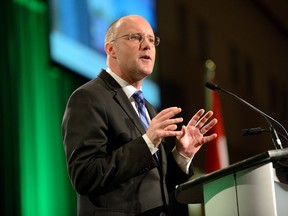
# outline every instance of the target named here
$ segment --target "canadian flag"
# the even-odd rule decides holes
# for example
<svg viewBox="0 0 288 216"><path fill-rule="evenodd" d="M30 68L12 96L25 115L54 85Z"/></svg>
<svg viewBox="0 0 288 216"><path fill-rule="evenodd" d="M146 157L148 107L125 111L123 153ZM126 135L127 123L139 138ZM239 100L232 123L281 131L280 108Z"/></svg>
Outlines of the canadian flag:
<svg viewBox="0 0 288 216"><path fill-rule="evenodd" d="M212 135L212 133L217 133L217 136L218 135L216 139L206 144L205 166L204 169L205 173L209 173L223 168L228 166L229 164L229 158L228 154L227 143L224 128L221 106L220 102L219 93L216 91L212 91L210 95L211 100L210 102L211 106L210 108L214 113L214 117L218 119L218 123L210 130Z"/></svg>

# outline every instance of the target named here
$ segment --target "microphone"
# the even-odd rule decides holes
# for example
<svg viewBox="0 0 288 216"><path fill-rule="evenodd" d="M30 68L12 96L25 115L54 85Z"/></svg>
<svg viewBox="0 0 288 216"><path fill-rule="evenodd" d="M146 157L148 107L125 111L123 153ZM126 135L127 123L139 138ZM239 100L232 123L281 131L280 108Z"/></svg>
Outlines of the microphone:
<svg viewBox="0 0 288 216"><path fill-rule="evenodd" d="M207 88L211 89L212 90L222 90L221 87L220 87L216 84L214 83L206 82L206 84L205 84Z"/></svg>
<svg viewBox="0 0 288 216"><path fill-rule="evenodd" d="M242 129L242 136L246 136L260 134L264 132L271 132L271 130L267 129L263 129L260 127L255 127L257 128L252 128Z"/></svg>
<svg viewBox="0 0 288 216"><path fill-rule="evenodd" d="M279 138L277 133L271 122L272 121L278 125L285 133L285 139L287 139L288 135L287 131L286 130L283 125L282 125L277 121L276 120L257 108L243 99L232 93L222 88L216 84L215 83L207 82L206 82L205 86L210 89L214 91L214 90L218 90L227 94L235 98L242 103L246 105L250 108L258 113L263 116L266 121L269 125L269 128L272 136L272 140L276 149L283 149L281 141ZM248 134L246 135L250 135L259 133L264 132L261 128L254 129L256 130L246 129L249 130L244 132Z"/></svg>

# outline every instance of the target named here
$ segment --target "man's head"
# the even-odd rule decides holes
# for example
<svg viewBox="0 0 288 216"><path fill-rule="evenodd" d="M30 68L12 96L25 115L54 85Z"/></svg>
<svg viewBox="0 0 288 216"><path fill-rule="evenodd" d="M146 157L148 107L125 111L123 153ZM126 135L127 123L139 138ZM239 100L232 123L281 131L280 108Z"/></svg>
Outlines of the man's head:
<svg viewBox="0 0 288 216"><path fill-rule="evenodd" d="M154 36L153 30L149 23L143 17L135 15L131 15L123 17L111 24L106 34L105 41L105 50L107 54L107 63L108 67L122 78L132 84L138 87L141 85L143 79L152 73L154 65L156 53L155 44L156 46L160 43L160 39Z"/></svg>

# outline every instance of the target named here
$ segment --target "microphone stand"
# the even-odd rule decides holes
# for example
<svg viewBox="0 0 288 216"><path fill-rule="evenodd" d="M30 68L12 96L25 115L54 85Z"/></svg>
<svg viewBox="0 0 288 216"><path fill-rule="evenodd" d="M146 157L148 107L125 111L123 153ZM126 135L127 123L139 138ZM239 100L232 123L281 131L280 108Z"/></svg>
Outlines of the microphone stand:
<svg viewBox="0 0 288 216"><path fill-rule="evenodd" d="M231 96L232 96L242 103L243 103L253 110L262 115L266 121L269 125L269 128L271 132L271 135L273 143L276 149L283 149L281 141L279 138L277 133L271 122L269 119L276 123L278 126L282 128L286 135L287 138L288 136L288 134L285 128L277 121L268 115L251 104L234 94L222 88L216 84L214 83L206 82L206 87L212 90L219 90Z"/></svg>

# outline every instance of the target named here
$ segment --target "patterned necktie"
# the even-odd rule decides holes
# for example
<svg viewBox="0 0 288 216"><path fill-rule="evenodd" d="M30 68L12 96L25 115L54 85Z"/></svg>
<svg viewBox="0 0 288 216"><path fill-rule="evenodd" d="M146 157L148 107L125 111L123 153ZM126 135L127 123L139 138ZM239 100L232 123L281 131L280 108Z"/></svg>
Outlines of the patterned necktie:
<svg viewBox="0 0 288 216"><path fill-rule="evenodd" d="M139 115L139 117L146 131L148 129L148 125L149 125L146 114L146 110L145 105L144 98L143 94L141 90L137 90L132 96L137 104L137 108ZM160 166L159 160L157 152L153 154L154 158L159 166Z"/></svg>
<svg viewBox="0 0 288 216"><path fill-rule="evenodd" d="M149 125L146 114L145 104L144 102L144 98L143 94L141 90L137 91L132 95L132 96L137 104L137 107L140 119L146 131L148 129L148 125Z"/></svg>

